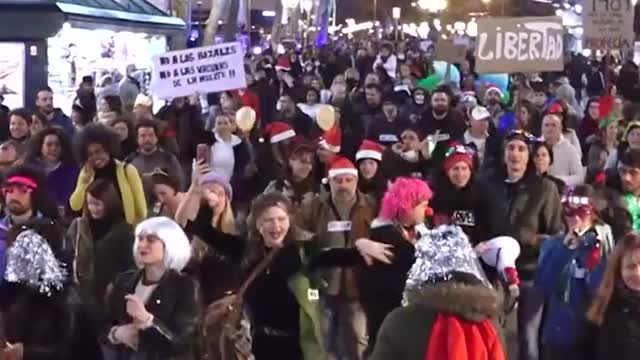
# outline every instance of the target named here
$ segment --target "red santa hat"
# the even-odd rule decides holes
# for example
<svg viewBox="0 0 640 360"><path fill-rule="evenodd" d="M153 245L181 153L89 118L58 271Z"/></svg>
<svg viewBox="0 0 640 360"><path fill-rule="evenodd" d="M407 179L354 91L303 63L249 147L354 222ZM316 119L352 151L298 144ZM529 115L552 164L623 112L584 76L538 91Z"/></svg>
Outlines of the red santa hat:
<svg viewBox="0 0 640 360"><path fill-rule="evenodd" d="M503 91L494 84L490 83L486 85L488 86L487 87L485 93L486 94L487 94L492 91L494 91L498 93L501 98L503 95Z"/></svg>
<svg viewBox="0 0 640 360"><path fill-rule="evenodd" d="M356 161L363 159L371 159L379 161L383 160L382 159L383 147L376 142L369 140L364 139L359 149L356 154Z"/></svg>
<svg viewBox="0 0 640 360"><path fill-rule="evenodd" d="M277 70L286 71L290 71L291 67L290 64L290 60L288 57L284 56L280 56L277 60L275 68Z"/></svg>
<svg viewBox="0 0 640 360"><path fill-rule="evenodd" d="M463 145L458 143L452 143L449 148L446 152L446 157L442 165L443 169L445 173L450 169L459 162L465 163L473 170L473 153L467 148Z"/></svg>
<svg viewBox="0 0 640 360"><path fill-rule="evenodd" d="M329 179L339 175L349 175L358 176L358 172L354 164L347 158L340 156L336 156L329 162L328 175Z"/></svg>
<svg viewBox="0 0 640 360"><path fill-rule="evenodd" d="M266 126L265 131L267 135L270 139L270 142L273 144L295 137L296 135L295 131L286 123L277 121L271 123Z"/></svg>
<svg viewBox="0 0 640 360"><path fill-rule="evenodd" d="M334 127L324 132L324 133L318 142L319 146L335 154L339 153L341 148L341 132L339 128Z"/></svg>

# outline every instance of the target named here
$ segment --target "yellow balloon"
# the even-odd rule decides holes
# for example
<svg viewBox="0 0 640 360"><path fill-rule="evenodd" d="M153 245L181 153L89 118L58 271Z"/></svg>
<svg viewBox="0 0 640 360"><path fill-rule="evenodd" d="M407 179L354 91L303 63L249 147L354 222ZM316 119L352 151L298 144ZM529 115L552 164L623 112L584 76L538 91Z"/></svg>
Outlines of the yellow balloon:
<svg viewBox="0 0 640 360"><path fill-rule="evenodd" d="M316 122L322 130L326 131L334 127L335 123L335 110L332 106L328 105L324 105L319 108L317 115Z"/></svg>
<svg viewBox="0 0 640 360"><path fill-rule="evenodd" d="M236 124L239 129L244 132L248 132L252 130L255 124L256 120L256 113L250 106L245 106L241 108L236 112Z"/></svg>

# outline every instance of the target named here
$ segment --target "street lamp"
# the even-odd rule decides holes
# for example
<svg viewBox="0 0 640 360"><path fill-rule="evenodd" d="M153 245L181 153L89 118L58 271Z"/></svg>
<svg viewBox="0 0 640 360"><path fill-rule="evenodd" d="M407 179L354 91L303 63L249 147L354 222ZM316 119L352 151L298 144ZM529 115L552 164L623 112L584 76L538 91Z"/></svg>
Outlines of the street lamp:
<svg viewBox="0 0 640 360"><path fill-rule="evenodd" d="M398 33L399 21L401 14L401 8L399 7L393 7L392 10L392 17L395 21L395 40L398 41Z"/></svg>
<svg viewBox="0 0 640 360"><path fill-rule="evenodd" d="M417 3L419 7L423 10L430 12L436 13L445 10L448 4L447 0L419 0Z"/></svg>
<svg viewBox="0 0 640 360"><path fill-rule="evenodd" d="M303 10L308 14L310 14L314 4L313 5L313 0L302 0L301 5Z"/></svg>

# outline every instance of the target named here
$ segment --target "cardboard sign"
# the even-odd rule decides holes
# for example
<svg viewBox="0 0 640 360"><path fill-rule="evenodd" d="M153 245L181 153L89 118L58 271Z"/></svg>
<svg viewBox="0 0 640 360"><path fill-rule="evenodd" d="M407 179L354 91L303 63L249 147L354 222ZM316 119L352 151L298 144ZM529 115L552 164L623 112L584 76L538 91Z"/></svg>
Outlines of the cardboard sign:
<svg viewBox="0 0 640 360"><path fill-rule="evenodd" d="M503 73L526 72L560 71L564 69L563 49L563 33L562 18L555 17L478 18L478 31L476 51L476 72L481 73Z"/></svg>
<svg viewBox="0 0 640 360"><path fill-rule="evenodd" d="M165 99L188 96L198 93L218 92L246 87L246 83L243 54L240 43L236 42L169 52L153 56L153 68L151 86L152 93L160 99Z"/></svg>
<svg viewBox="0 0 640 360"><path fill-rule="evenodd" d="M435 60L443 61L451 63L460 63L464 61L466 57L466 48L464 45L456 44L450 41L444 40L440 40L436 43L435 52Z"/></svg>
<svg viewBox="0 0 640 360"><path fill-rule="evenodd" d="M594 0L583 3L583 13L582 18L584 31L583 38L583 47L593 50L609 50L632 49L635 39L633 26L634 22L634 7L631 0Z"/></svg>

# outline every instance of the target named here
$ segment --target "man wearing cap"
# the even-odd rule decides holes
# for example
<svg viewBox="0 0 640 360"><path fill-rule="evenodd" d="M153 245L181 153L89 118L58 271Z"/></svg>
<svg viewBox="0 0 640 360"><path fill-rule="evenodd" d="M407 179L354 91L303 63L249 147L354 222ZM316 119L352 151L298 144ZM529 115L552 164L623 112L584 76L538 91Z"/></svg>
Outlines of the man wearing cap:
<svg viewBox="0 0 640 360"><path fill-rule="evenodd" d="M46 217L52 220L58 220L58 212L55 204L46 190L45 179L44 174L37 169L24 165L20 165L10 169L6 175L6 179L2 185L2 191L5 202L5 211L6 216L0 220L0 283L4 277L4 273L6 262L6 257L7 239L8 233L13 226L23 224L29 220L36 217Z"/></svg>
<svg viewBox="0 0 640 360"><path fill-rule="evenodd" d="M370 123L365 136L366 139L377 142L385 146L391 146L399 141L400 133L406 128L408 124L399 118L399 111L394 94L385 94L382 103L382 109L384 116L384 120L380 119L376 119Z"/></svg>
<svg viewBox="0 0 640 360"><path fill-rule="evenodd" d="M316 245L320 248L346 248L354 246L356 239L368 237L370 223L376 217L374 201L357 190L358 173L353 163L345 157L336 156L331 163L328 172L330 192L302 201L300 223L304 229L315 233L320 242ZM361 359L367 346L366 319L360 303L355 276L353 269L332 269L323 274L328 286L322 291L321 296L328 321L326 339L327 351L338 359Z"/></svg>
<svg viewBox="0 0 640 360"><path fill-rule="evenodd" d="M521 279L519 304L517 313L519 353L521 360L539 360L539 335L544 299L543 295L533 285L533 277L536 267L541 243L545 235L555 235L562 230L560 198L556 185L550 180L541 177L536 174L530 146L535 139L531 135L521 131L514 131L506 136L503 145L503 166L490 176L489 180L495 195L495 206L503 207L508 215L508 235L519 241L522 250L516 266Z"/></svg>
<svg viewBox="0 0 640 360"><path fill-rule="evenodd" d="M463 135L464 144L474 149L474 150L477 155L479 166L483 165L487 147L486 146L487 140L489 136L489 123L492 118L490 112L485 107L477 106L470 110L468 124L469 122L469 127Z"/></svg>

